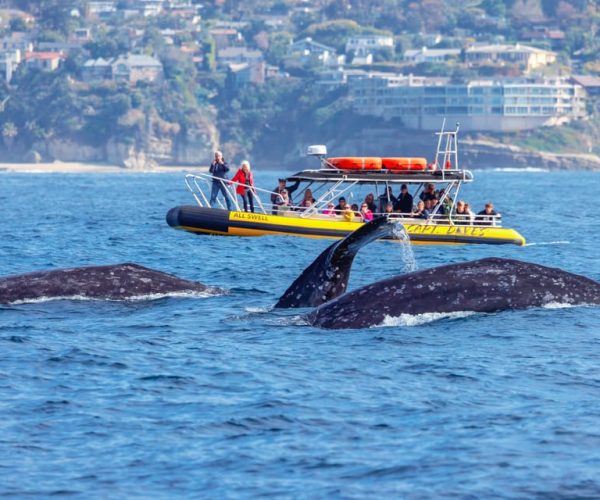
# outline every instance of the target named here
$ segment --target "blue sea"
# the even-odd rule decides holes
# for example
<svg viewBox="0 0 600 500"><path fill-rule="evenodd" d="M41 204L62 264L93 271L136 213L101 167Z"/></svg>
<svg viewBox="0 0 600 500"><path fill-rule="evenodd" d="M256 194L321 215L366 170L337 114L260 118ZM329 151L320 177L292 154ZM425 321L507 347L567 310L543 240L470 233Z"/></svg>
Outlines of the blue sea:
<svg viewBox="0 0 600 500"><path fill-rule="evenodd" d="M539 309L443 318L428 317L404 318L392 326L355 330L323 330L302 324L301 311L271 311L278 296L331 241L287 237L233 238L198 236L170 229L164 221L167 209L193 202L180 173L66 174L0 174L0 275L76 266L133 262L226 289L226 295L124 302L57 301L0 306L0 495L13 498L69 495L76 498L281 497L308 498L531 498L600 497L600 307ZM496 170L475 172L475 181L460 193L477 209L490 199L504 216L504 225L518 229L528 240L528 246L414 247L418 268L491 256L516 258L561 268L600 280L599 252L600 218L595 204L600 187L600 173ZM350 287L357 287L405 270L401 244L376 241L361 251L354 264ZM270 189L281 173L256 170L256 183Z"/></svg>

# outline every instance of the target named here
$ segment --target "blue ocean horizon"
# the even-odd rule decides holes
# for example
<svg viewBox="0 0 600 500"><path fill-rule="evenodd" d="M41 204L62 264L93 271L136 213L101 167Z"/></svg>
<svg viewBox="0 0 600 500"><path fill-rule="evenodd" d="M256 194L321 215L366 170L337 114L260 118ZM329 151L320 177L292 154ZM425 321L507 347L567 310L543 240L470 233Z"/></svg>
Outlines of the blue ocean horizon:
<svg viewBox="0 0 600 500"><path fill-rule="evenodd" d="M252 497L256 496L360 498L371 497L600 497L599 411L600 308L588 307L535 309L437 318L431 316L399 318L388 326L331 332L306 325L301 316L308 310L272 311L272 306L290 283L332 241L286 237L237 238L198 236L174 230L165 223L165 214L172 206L194 203L180 173L64 174L0 174L0 276L65 267L132 262L226 289L227 294L202 298L169 298L132 302L56 301L0 306L0 416L0 495L11 497L70 495L85 497ZM600 184L598 172L509 171L475 171L475 182L461 189L461 196L478 210L491 199L507 225L527 237L527 246L418 246L413 249L419 269L491 256L525 260L600 279L598 240L600 221L590 204ZM401 245L378 241L361 250L352 269L351 289L405 271ZM269 190L283 173L255 167L255 183Z"/></svg>

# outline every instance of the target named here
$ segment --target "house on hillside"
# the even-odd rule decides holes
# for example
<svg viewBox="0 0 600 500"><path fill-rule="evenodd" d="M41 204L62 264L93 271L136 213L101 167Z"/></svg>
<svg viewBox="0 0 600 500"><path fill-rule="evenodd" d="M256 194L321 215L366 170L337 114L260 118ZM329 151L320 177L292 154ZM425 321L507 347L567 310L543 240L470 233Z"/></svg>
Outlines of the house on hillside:
<svg viewBox="0 0 600 500"><path fill-rule="evenodd" d="M217 50L221 50L230 47L243 45L244 40L242 35L237 29L229 28L214 28L209 30L209 33L215 42Z"/></svg>
<svg viewBox="0 0 600 500"><path fill-rule="evenodd" d="M288 51L288 58L296 60L303 64L326 65L338 63L337 62L336 52L334 48L328 46L314 41L309 37L295 42L290 45Z"/></svg>
<svg viewBox="0 0 600 500"><path fill-rule="evenodd" d="M474 45L465 49L465 62L471 66L475 66L485 64L515 64L519 66L526 72L554 63L556 60L556 53L530 46L519 44L512 45L504 44L493 44L491 45Z"/></svg>
<svg viewBox="0 0 600 500"><path fill-rule="evenodd" d="M140 81L154 82L162 79L163 73L163 67L161 62L152 56L128 54L117 58L112 62L112 79L115 81L123 81L133 83Z"/></svg>
<svg viewBox="0 0 600 500"><path fill-rule="evenodd" d="M26 32L15 32L3 37L0 41L0 50L18 50L22 53L33 51L33 47L34 47L32 35Z"/></svg>
<svg viewBox="0 0 600 500"><path fill-rule="evenodd" d="M369 54L373 54L379 51L387 49L394 49L394 40L392 36L372 35L360 35L351 37L348 39L345 47L346 54L352 53L356 56L366 56Z"/></svg>
<svg viewBox="0 0 600 500"><path fill-rule="evenodd" d="M231 83L235 87L241 87L251 83L260 85L265 83L265 71L266 67L265 63L261 61L261 62L251 64L247 63L236 63L228 65L228 77Z"/></svg>
<svg viewBox="0 0 600 500"><path fill-rule="evenodd" d="M90 16L94 16L101 17L111 15L117 11L116 0L90 0L87 4L87 11Z"/></svg>
<svg viewBox="0 0 600 500"><path fill-rule="evenodd" d="M96 59L91 59L85 62L82 71L82 79L88 83L106 80L134 83L141 81L151 82L160 81L163 76L163 67L159 60L153 57L145 55L129 54L108 60L100 58Z"/></svg>
<svg viewBox="0 0 600 500"><path fill-rule="evenodd" d="M26 52L24 58L25 64L29 67L45 71L54 71L59 68L60 64L67 57L61 52L48 52L50 51L40 52L37 51L33 52Z"/></svg>
<svg viewBox="0 0 600 500"><path fill-rule="evenodd" d="M572 75L570 79L571 83L579 85L584 88L587 93L590 97L600 97L600 77L591 75Z"/></svg>
<svg viewBox="0 0 600 500"><path fill-rule="evenodd" d="M228 47L217 51L217 63L222 68L226 68L232 64L241 64L243 63L256 64L263 61L264 59L262 52L258 50L251 50L244 47Z"/></svg>
<svg viewBox="0 0 600 500"><path fill-rule="evenodd" d="M420 49L409 49L404 51L403 58L405 61L415 63L444 63L453 60L459 60L461 53L460 49L447 48L443 49L431 49L427 47L423 47Z"/></svg>
<svg viewBox="0 0 600 500"><path fill-rule="evenodd" d="M138 0L134 5L134 9L138 11L142 15L145 17L154 17L158 16L162 13L164 8L164 4L163 0Z"/></svg>

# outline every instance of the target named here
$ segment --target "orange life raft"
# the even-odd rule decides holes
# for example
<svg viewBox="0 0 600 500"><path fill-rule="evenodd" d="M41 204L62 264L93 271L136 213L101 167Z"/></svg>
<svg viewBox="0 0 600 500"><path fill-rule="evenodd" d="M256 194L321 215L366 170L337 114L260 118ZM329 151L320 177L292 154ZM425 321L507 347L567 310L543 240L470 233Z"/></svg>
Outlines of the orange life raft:
<svg viewBox="0 0 600 500"><path fill-rule="evenodd" d="M427 169L427 162L425 158L397 157L387 157L382 159L382 167L389 170L393 172L397 172L411 170L418 170L422 171Z"/></svg>
<svg viewBox="0 0 600 500"><path fill-rule="evenodd" d="M326 161L336 168L346 170L382 170L382 159L378 157L336 157L334 158L328 158Z"/></svg>

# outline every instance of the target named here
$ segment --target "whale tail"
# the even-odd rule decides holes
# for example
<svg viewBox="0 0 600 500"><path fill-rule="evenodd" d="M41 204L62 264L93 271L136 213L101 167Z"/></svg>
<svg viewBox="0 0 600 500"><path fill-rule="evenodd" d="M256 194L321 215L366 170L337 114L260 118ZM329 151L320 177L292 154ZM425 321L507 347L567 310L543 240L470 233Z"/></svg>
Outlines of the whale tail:
<svg viewBox="0 0 600 500"><path fill-rule="evenodd" d="M351 268L354 258L360 249L369 243L380 238L391 237L394 233L399 222L391 222L387 216L381 216L364 225L343 239L332 244L315 259L292 284L280 298L274 307L284 308L316 307L344 293L346 290Z"/></svg>

